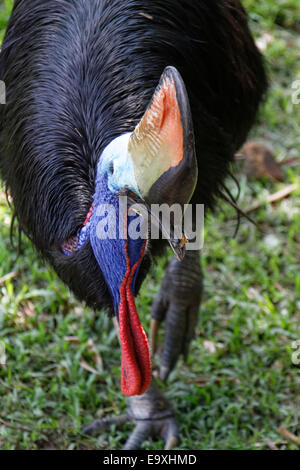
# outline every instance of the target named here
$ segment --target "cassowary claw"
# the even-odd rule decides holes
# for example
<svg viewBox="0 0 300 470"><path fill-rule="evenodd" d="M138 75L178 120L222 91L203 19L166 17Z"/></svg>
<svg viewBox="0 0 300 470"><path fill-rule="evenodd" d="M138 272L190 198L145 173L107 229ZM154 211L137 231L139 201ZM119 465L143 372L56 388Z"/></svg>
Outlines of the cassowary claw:
<svg viewBox="0 0 300 470"><path fill-rule="evenodd" d="M171 406L154 383L152 383L151 388L143 395L129 398L129 409L127 413L116 417L108 418L98 419L85 427L82 432L87 435L94 436L104 431L108 431L112 425L121 426L127 423L134 423L135 427L124 446L122 450L138 450L145 441L150 438L160 437L164 440L165 444L164 450L170 450L177 446L179 442L179 429Z"/></svg>
<svg viewBox="0 0 300 470"><path fill-rule="evenodd" d="M98 419L89 424L83 428L82 433L83 434L95 437L101 432L104 431L108 431L112 425L120 426L128 422L129 418L127 414L123 414L125 415L122 415L110 418L106 418Z"/></svg>
<svg viewBox="0 0 300 470"><path fill-rule="evenodd" d="M152 318L150 326L149 343L152 356L154 356L157 350L157 338L160 325L160 322L157 320Z"/></svg>
<svg viewBox="0 0 300 470"><path fill-rule="evenodd" d="M137 422L136 426L126 443L123 450L134 450L139 449L143 442L145 442L148 438L152 437L159 436L164 440L165 444L164 450L171 450L178 445L179 441L178 434L179 436L178 428L177 424L174 418L168 418L160 420L149 420Z"/></svg>

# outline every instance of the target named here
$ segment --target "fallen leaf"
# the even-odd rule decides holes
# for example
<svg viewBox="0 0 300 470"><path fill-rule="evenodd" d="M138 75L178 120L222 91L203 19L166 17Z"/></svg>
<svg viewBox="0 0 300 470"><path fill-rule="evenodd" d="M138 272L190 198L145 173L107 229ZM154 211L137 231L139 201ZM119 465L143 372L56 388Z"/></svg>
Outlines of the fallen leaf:
<svg viewBox="0 0 300 470"><path fill-rule="evenodd" d="M260 179L266 177L272 181L278 181L283 182L285 176L280 164L276 160L270 149L264 145L259 143L255 141L248 141L244 146L242 150L242 154L245 159L244 167L244 171L247 177L253 179Z"/></svg>
<svg viewBox="0 0 300 470"><path fill-rule="evenodd" d="M94 343L92 339L90 337L87 342L87 347L88 349L92 354L93 359L96 365L103 369L104 366L102 358L96 348Z"/></svg>

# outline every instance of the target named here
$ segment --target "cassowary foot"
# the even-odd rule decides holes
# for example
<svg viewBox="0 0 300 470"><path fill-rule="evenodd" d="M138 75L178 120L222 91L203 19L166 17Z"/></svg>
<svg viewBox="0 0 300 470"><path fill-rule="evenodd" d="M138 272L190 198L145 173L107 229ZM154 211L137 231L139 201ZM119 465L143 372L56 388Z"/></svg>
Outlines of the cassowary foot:
<svg viewBox="0 0 300 470"><path fill-rule="evenodd" d="M95 436L101 432L108 431L111 425L121 426L127 423L134 423L135 427L122 450L138 450L144 442L150 438L162 438L165 443L165 450L170 450L178 445L179 441L179 429L175 419L174 412L171 406L158 388L154 382L153 382L149 389L144 395L131 397L129 400L129 408L126 414L111 418L99 419L88 425L83 429L83 433L88 435Z"/></svg>

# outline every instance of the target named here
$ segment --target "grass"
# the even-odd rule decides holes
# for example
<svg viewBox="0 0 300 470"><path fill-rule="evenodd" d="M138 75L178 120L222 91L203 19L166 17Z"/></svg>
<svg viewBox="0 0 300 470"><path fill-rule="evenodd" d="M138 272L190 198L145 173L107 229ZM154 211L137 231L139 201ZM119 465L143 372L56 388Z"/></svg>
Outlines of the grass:
<svg viewBox="0 0 300 470"><path fill-rule="evenodd" d="M271 445L281 449L295 449L296 445L277 434L278 426L285 426L291 433L300 434L300 391L299 368L292 364L292 342L300 339L300 236L300 191L299 166L287 170L285 184L255 181L250 185L237 169L242 191L239 203L244 209L291 183L298 183L298 188L291 197L272 206L264 204L253 214L260 230L244 221L237 237L233 239L234 226L232 210L225 205L206 222L206 240L203 258L205 277L205 295L197 331L187 366L181 364L172 374L167 391L169 399L176 404L182 432L181 449L268 449ZM68 449L120 449L130 429L114 430L95 439L85 439L78 433L83 425L97 416L106 416L124 411L126 402L119 389L120 372L119 367L120 357L117 338L109 319L101 313L97 315L77 302L53 272L37 256L28 240L23 239L23 252L19 259L9 243L10 212L3 193L0 193L0 278L13 271L18 275L0 285L0 337L6 344L7 364L0 371L0 418L6 422L0 426L0 449L38 449L45 448ZM300 6L298 0L245 0L255 38L263 45L271 82L270 93L251 137L266 141L273 149L279 160L300 155L300 106L291 105L292 83L300 78ZM146 330L149 324L151 303L158 289L166 260L164 259L151 273L138 301ZM5 0L0 7L0 41L13 2ZM103 370L96 365L88 340L93 341L104 362ZM147 442L145 448L162 448L162 442ZM96 375L83 368L83 361L99 371ZM78 344L66 343L65 336L77 336Z"/></svg>

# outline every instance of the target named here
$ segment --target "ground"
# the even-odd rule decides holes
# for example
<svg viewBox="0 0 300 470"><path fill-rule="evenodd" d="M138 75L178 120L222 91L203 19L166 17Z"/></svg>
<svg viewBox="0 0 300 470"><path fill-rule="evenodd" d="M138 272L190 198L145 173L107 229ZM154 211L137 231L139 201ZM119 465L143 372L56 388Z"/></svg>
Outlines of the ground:
<svg viewBox="0 0 300 470"><path fill-rule="evenodd" d="M182 364L172 373L167 391L169 399L175 404L181 423L182 437L180 449L295 449L297 445L277 432L281 425L293 434L300 435L300 391L299 368L292 362L293 342L300 339L300 179L300 104L292 104L293 82L300 79L300 0L244 0L244 5L249 11L252 30L265 55L271 83L269 94L250 137L270 145L278 160L299 157L299 164L287 169L284 184L265 181L248 183L237 165L235 170L241 185L240 206L245 210L260 201L262 206L252 214L259 227L244 220L237 237L233 237L235 229L235 212L224 203L206 222L206 234L203 262L205 274L205 296L195 339L187 365ZM4 193L0 193L0 339L5 343L7 359L5 367L0 368L0 449L38 449L45 448L68 449L120 449L130 429L119 431L114 430L98 439L87 439L78 434L84 424L94 418L124 411L126 403L120 391L120 356L117 338L109 319L101 313L96 314L76 301L57 277L38 257L29 241L23 237L20 257L9 242L10 212ZM167 258L152 270L137 302L147 331L149 325L151 304L158 289ZM298 186L290 197L272 205L265 203L267 196L295 182ZM6 0L0 4L0 42L8 19L12 1ZM162 442L149 443L144 448L162 448ZM7 281L2 277L12 273Z"/></svg>

